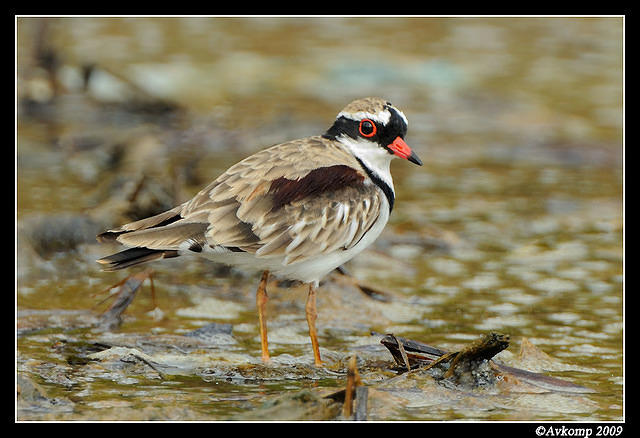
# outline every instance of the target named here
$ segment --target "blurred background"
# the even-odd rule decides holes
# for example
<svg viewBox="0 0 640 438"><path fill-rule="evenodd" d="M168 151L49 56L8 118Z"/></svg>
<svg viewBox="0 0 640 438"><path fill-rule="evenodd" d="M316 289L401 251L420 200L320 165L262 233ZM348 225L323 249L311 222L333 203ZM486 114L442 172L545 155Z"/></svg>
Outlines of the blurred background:
<svg viewBox="0 0 640 438"><path fill-rule="evenodd" d="M392 167L398 199L388 228L367 257L356 258L349 269L358 277L392 289L411 305L392 305L375 314L353 315L353 304L318 298L321 335L339 337L331 347L344 352L350 347L343 333L392 332L445 346L467 341L491 329L534 340L548 353L576 366L562 374L580 384L594 383L603 390L589 404L559 412L556 407L533 418L618 420L622 415L623 247L623 17L422 17L390 18L291 17L41 18L17 17L17 271L17 309L23 325L52 324L23 319L44 312L90 309L97 300L91 294L119 281L124 276L100 272L95 260L111 251L94 241L99 231L167 209L188 199L230 165L259 149L291 139L324 133L342 107L355 98L378 95L394 103L409 119L407 142L426 163L422 168L395 160ZM155 266L161 306L168 316L161 322L143 319L122 330L163 330L174 333L204 323L175 310L193 305L193 296L226 273L198 261L176 268ZM38 374L28 366L34 358L53 363L46 340L24 334L18 341L18 371ZM248 340L257 337L252 300L255 278L236 282L242 293L233 297L247 307L230 322L248 325ZM285 351L307 351L283 335ZM282 292L281 301L305 299ZM140 295L140 316L150 301ZM433 410L412 415L427 419ZM290 309L301 323L305 314ZM255 341L246 352L257 352Z"/></svg>

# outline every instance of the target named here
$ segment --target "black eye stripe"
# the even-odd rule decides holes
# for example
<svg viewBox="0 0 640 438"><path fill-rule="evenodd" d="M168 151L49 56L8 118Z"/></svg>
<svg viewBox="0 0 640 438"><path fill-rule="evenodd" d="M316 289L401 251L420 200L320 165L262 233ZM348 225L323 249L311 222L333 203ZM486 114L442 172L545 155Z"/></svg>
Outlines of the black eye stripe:
<svg viewBox="0 0 640 438"><path fill-rule="evenodd" d="M391 115L389 122L385 125L368 118L375 126L375 134L367 134L368 131L362 131L361 121L341 116L336 119L334 123L326 132L323 137L334 140L343 135L347 136L355 140L360 139L365 139L377 142L380 146L385 147L391 143L398 136L404 138L407 130L407 126L402 116L392 107L386 107Z"/></svg>
<svg viewBox="0 0 640 438"><path fill-rule="evenodd" d="M360 137L359 128L359 121L348 118L341 116L334 123L324 135L324 137L328 138L335 139L341 135L346 135L351 138L356 139Z"/></svg>

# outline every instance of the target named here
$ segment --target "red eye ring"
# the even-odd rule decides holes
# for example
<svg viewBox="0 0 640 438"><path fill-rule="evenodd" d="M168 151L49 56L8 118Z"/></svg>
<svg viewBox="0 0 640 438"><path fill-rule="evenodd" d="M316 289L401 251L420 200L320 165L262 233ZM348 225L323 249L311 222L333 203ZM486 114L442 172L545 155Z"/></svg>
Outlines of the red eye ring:
<svg viewBox="0 0 640 438"><path fill-rule="evenodd" d="M364 137L369 138L374 136L377 132L377 128L374 122L369 119L364 119L360 121L359 128L359 133Z"/></svg>

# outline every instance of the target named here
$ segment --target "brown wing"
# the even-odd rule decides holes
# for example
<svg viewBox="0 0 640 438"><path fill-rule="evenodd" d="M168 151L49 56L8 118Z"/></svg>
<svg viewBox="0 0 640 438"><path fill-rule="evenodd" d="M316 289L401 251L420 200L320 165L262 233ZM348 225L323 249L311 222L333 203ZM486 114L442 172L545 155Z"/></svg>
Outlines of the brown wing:
<svg viewBox="0 0 640 438"><path fill-rule="evenodd" d="M373 184L368 184L363 182L324 192L311 198L307 197L284 205L280 208L264 216L260 231L260 245L255 254L261 257L284 256L284 265L341 249L348 249L356 245L378 218L383 196L378 188Z"/></svg>
<svg viewBox="0 0 640 438"><path fill-rule="evenodd" d="M359 165L350 153L334 142L318 137L310 138L284 143L259 152L234 165L188 202L162 214L126 225L102 234L103 238L114 238L128 246L167 250L188 249L199 251L206 245L253 253L260 257L285 256L288 263L343 247L347 248L355 244L377 219L381 203L381 193L374 184L369 183Z"/></svg>

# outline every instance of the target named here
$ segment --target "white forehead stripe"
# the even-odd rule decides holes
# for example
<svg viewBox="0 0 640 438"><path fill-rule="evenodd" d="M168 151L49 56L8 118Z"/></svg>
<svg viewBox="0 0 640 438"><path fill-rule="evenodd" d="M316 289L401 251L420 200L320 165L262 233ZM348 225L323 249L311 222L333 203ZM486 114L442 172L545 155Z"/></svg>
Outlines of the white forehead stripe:
<svg viewBox="0 0 640 438"><path fill-rule="evenodd" d="M376 114L374 114L367 112L361 111L354 113L345 112L343 111L338 114L337 118L344 117L349 119L358 121L367 118L372 120L372 121L381 123L385 125L389 122L391 115L388 110L384 110Z"/></svg>
<svg viewBox="0 0 640 438"><path fill-rule="evenodd" d="M385 125L388 123L391 117L391 112L386 109L376 114L368 113L370 112L361 111L354 113L345 112L343 111L338 114L337 118L344 117L349 119L358 121L367 118ZM392 109L402 118L408 127L408 121L405 115L401 111L394 107L389 107Z"/></svg>

